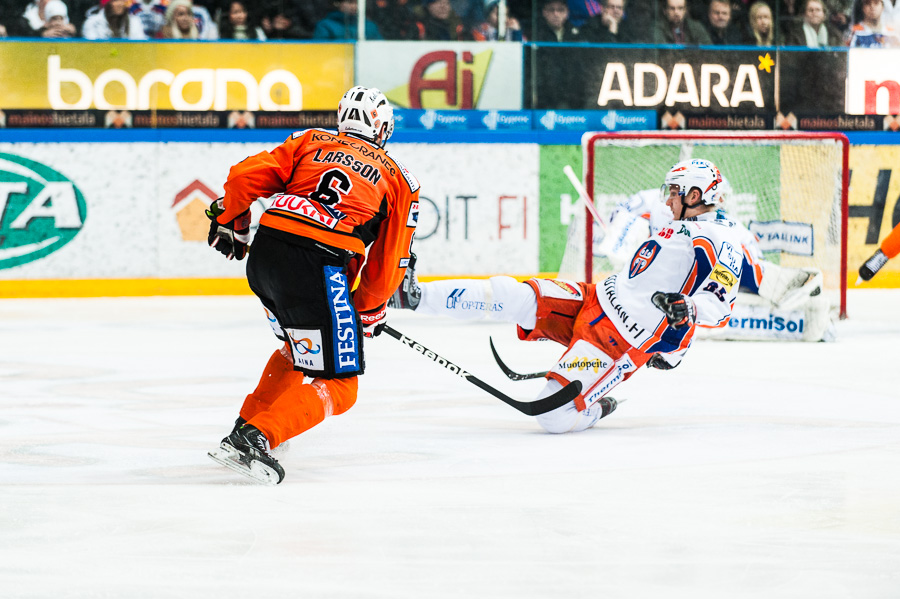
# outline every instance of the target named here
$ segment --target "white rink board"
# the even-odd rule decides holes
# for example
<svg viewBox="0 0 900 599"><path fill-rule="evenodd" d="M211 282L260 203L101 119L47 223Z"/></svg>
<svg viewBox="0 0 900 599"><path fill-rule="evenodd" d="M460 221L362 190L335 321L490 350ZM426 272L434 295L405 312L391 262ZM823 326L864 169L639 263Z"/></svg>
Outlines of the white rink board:
<svg viewBox="0 0 900 599"><path fill-rule="evenodd" d="M34 143L0 144L0 151L41 163L67 176L84 195L87 210L81 229L71 242L44 258L0 271L0 279L207 278L243 277L244 263L226 261L206 246L204 221L193 227L203 240L186 242L178 217L180 209L198 213L212 198L197 189L176 205L176 197L198 181L215 196L221 195L230 166L249 156L278 144L206 143ZM423 256L421 274L475 275L505 273L536 274L538 262L538 146L534 144L390 144L389 151L415 174L422 184L419 238L414 249Z"/></svg>

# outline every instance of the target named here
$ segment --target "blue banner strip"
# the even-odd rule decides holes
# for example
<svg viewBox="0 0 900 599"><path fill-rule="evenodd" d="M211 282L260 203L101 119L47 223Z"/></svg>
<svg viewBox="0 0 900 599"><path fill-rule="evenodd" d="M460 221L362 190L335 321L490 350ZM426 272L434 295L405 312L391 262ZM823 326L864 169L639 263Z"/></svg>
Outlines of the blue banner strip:
<svg viewBox="0 0 900 599"><path fill-rule="evenodd" d="M245 143L256 142L278 145L293 133L291 129L241 130L189 129L0 129L0 142L7 143L124 143L147 142ZM408 130L396 131L388 144L397 143L534 143L542 145L580 145L582 133L594 129L586 128L582 130L529 130L525 131L481 130ZM844 132L852 145L900 145L900 134L888 131L869 132Z"/></svg>

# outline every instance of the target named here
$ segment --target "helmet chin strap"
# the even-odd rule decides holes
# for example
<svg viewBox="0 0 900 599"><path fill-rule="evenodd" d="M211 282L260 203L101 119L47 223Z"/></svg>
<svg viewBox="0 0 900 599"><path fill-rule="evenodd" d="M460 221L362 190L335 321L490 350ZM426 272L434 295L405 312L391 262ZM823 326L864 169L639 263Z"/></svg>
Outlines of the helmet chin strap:
<svg viewBox="0 0 900 599"><path fill-rule="evenodd" d="M684 220L686 210L689 208L694 209L702 204L702 198L697 202L693 204L688 204L684 201L689 194L690 196L690 191L681 197L681 205L682 203L681 213L678 220Z"/></svg>

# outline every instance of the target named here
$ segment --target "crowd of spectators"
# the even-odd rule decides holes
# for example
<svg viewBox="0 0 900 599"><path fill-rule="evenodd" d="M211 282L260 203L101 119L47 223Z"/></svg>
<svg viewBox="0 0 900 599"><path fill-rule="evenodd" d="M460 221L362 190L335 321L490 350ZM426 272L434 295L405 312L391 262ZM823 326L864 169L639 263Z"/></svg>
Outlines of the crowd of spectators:
<svg viewBox="0 0 900 599"><path fill-rule="evenodd" d="M831 47L845 45L856 47L900 47L900 0L505 0L366 0L365 39L376 40L489 41L497 40L578 43L727 45ZM359 0L0 0L0 37L112 39L243 40L355 40L358 36Z"/></svg>

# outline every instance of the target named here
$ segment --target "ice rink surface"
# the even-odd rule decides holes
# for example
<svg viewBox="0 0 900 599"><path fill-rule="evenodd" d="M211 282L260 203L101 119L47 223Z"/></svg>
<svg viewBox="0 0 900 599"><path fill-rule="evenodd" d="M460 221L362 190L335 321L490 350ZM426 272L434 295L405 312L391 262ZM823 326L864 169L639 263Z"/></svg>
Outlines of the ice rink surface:
<svg viewBox="0 0 900 599"><path fill-rule="evenodd" d="M547 435L530 419L383 335L368 344L368 367L355 408L296 438L281 461L288 474L279 487L261 487L214 463L206 455L230 429L244 395L252 390L276 342L254 297L0 300L0 596L6 599L271 597L376 598L898 598L900 590L900 290L850 290L850 320L838 324L839 341L830 344L697 342L678 370L640 372L612 393L629 401L590 431L567 435ZM521 371L546 370L562 350L553 343L519 343L510 324L460 324L393 311L388 322L513 396L530 399L543 385L540 381L511 382L503 377L490 356L488 336L511 367Z"/></svg>

